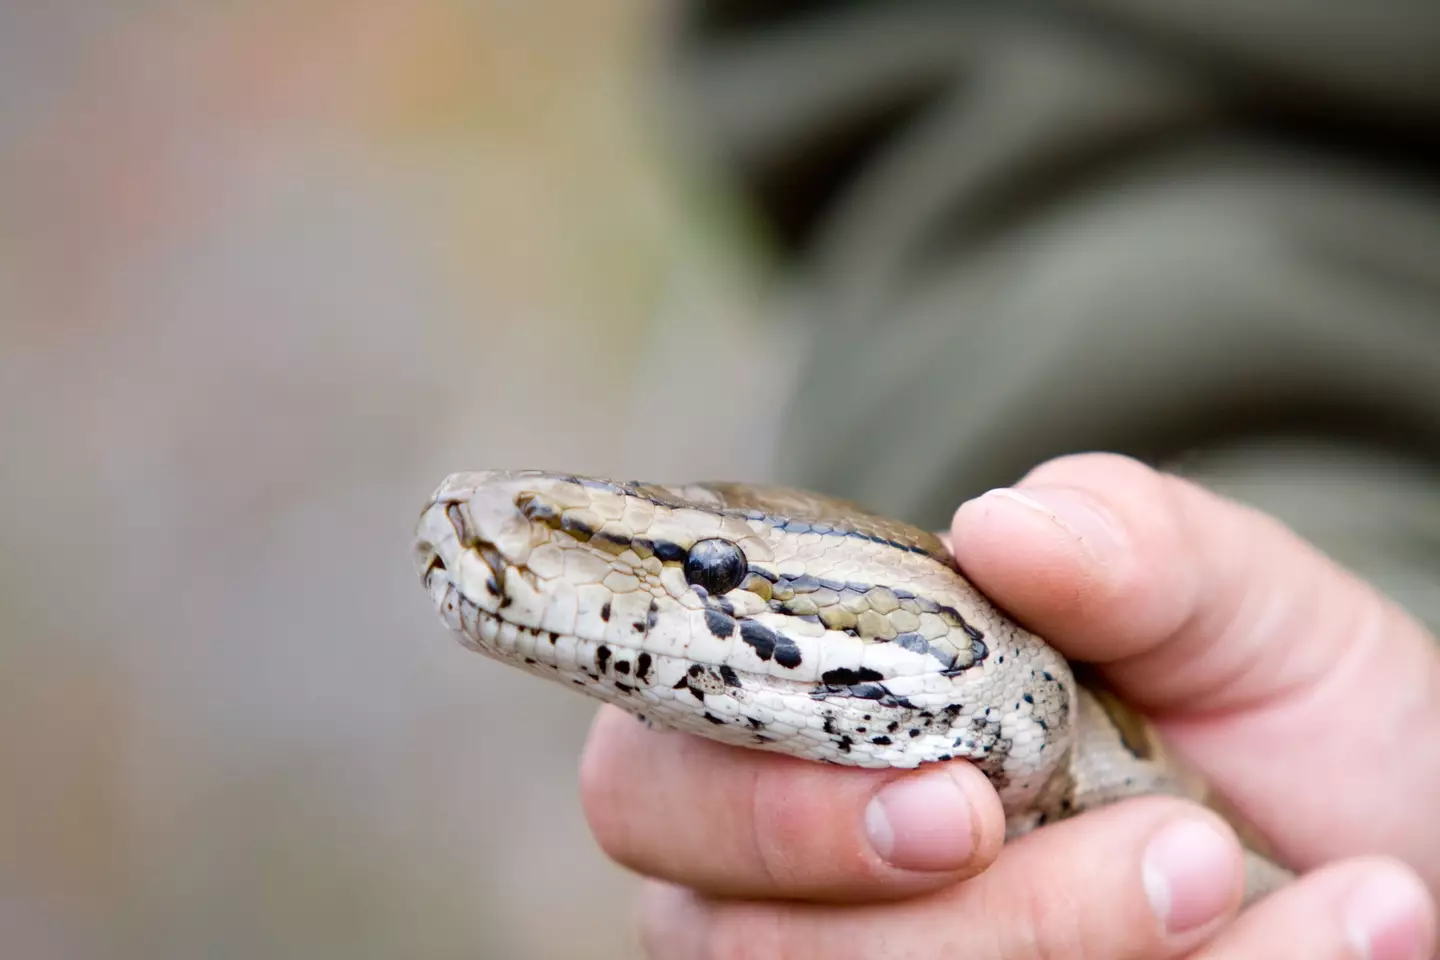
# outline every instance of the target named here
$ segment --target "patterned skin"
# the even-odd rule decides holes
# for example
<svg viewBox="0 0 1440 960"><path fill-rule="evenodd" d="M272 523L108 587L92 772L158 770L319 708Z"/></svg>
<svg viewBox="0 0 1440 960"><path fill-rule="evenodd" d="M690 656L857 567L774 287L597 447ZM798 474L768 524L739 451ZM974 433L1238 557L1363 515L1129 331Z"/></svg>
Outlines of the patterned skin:
<svg viewBox="0 0 1440 960"><path fill-rule="evenodd" d="M470 648L527 671L566 683L652 723L740 746L861 767L904 767L965 757L985 772L1001 796L1010 836L1124 797L1158 792L1204 799L1204 788L1169 757L1150 726L1098 686L1077 682L1070 665L1051 647L1004 616L960 574L942 541L921 529L870 514L854 504L793 490L732 484L652 485L531 472L456 473L444 481L422 513L416 536L417 566L441 618ZM1247 901L1275 887L1290 875L1258 854L1250 855Z"/></svg>

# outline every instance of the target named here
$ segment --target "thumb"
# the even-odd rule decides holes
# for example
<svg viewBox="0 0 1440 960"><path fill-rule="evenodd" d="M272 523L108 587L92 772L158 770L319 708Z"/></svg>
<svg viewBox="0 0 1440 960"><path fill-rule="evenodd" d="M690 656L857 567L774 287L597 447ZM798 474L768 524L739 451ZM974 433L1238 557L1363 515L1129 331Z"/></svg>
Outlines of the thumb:
<svg viewBox="0 0 1440 960"><path fill-rule="evenodd" d="M1430 828L1440 791L1440 652L1431 636L1405 613L1272 519L1124 457L1083 454L1053 461L1032 472L1015 489L993 491L960 507L951 530L955 556L968 577L999 605L1073 659L1099 664L1119 693L1153 717L1170 743L1204 771L1217 788L1298 867L1361 853L1389 853L1407 860L1440 892L1440 832Z"/></svg>

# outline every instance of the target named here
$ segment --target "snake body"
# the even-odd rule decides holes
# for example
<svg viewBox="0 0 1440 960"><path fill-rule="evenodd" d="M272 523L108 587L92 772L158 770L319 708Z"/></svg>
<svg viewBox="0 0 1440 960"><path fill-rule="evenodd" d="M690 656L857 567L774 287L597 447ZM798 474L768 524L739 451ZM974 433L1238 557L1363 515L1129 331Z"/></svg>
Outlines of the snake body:
<svg viewBox="0 0 1440 960"><path fill-rule="evenodd" d="M422 510L416 534L417 567L440 617L471 649L623 708L653 725L682 730L721 742L824 762L875 768L904 767L963 758L974 762L998 789L1011 837L1104 804L1141 794L1170 794L1205 800L1205 787L1171 757L1150 725L1101 687L1083 680L1061 654L1005 616L961 575L944 543L924 530L872 514L858 505L797 490L722 483L670 486L533 472L453 473ZM1258 852L1247 853L1247 901L1285 882L1290 875Z"/></svg>

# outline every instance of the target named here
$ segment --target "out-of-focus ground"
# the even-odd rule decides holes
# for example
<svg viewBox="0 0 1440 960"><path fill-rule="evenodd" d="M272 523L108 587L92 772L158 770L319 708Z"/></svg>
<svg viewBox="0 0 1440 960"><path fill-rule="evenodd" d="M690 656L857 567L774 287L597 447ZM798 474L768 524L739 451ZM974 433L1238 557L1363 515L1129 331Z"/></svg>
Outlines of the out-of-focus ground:
<svg viewBox="0 0 1440 960"><path fill-rule="evenodd" d="M630 879L597 852L582 822L574 770L592 708L587 700L464 652L437 623L410 567L409 536L417 508L446 471L485 466L538 466L659 479L763 476L770 445L766 406L784 393L792 360L758 320L748 270L716 205L694 189L656 117L655 3L310 0L289 3L65 2L8 5L0 15L0 593L0 943L7 958L606 958L631 956Z"/></svg>

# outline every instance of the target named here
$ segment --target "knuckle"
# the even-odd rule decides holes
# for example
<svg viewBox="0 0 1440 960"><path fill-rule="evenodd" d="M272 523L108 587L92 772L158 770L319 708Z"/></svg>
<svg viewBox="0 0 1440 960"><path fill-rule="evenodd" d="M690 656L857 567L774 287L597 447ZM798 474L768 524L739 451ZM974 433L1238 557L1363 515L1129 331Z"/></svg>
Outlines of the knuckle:
<svg viewBox="0 0 1440 960"><path fill-rule="evenodd" d="M705 950L702 955L707 960L776 960L811 956L812 952L788 941L787 932L789 925L780 909L762 906L736 905L726 910L710 925L704 940Z"/></svg>
<svg viewBox="0 0 1440 960"><path fill-rule="evenodd" d="M794 857L795 849L814 828L814 824L821 821L813 819L815 812L811 804L802 799L809 795L803 791L787 791L772 777L761 775L755 779L750 821L754 858L766 881L773 890L787 889L798 872Z"/></svg>
<svg viewBox="0 0 1440 960"><path fill-rule="evenodd" d="M1025 960L1089 960L1127 954L1114 952L1104 948L1112 945L1101 943L1093 924L1086 921L1088 913L1081 891L1062 889L1055 885L1038 883L1025 885L1006 901L1007 929L1004 943L995 955Z"/></svg>
<svg viewBox="0 0 1440 960"><path fill-rule="evenodd" d="M856 795L845 771L786 763L766 763L757 768L753 781L748 825L753 860L768 889L788 895L811 895L848 889L871 880L872 862L858 849L859 833L851 825L860 823L859 812L851 806Z"/></svg>

